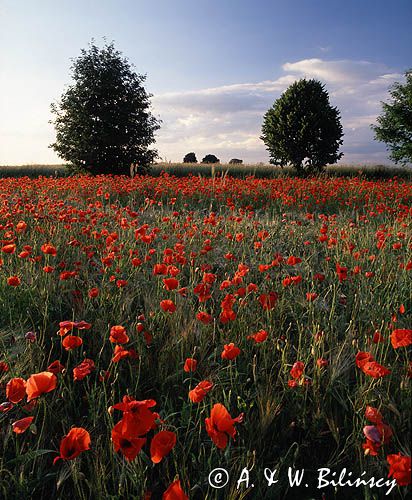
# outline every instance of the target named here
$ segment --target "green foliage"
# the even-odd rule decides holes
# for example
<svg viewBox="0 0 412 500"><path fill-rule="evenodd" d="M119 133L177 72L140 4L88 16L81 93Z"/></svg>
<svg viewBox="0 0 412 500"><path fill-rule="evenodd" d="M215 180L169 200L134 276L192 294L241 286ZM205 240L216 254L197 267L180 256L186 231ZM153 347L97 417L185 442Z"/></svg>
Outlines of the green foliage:
<svg viewBox="0 0 412 500"><path fill-rule="evenodd" d="M191 153L187 153L183 159L183 163L197 163L197 159L195 153L193 152L189 152Z"/></svg>
<svg viewBox="0 0 412 500"><path fill-rule="evenodd" d="M211 154L207 154L202 160L202 163L220 163L220 161L215 155Z"/></svg>
<svg viewBox="0 0 412 500"><path fill-rule="evenodd" d="M329 103L329 96L322 83L313 79L309 80L301 79L290 86L264 115L261 138L264 142L270 154L270 163L280 166L293 166L299 175L319 173L327 164L332 164L342 157L343 153L337 153L342 142L343 135L339 111Z"/></svg>
<svg viewBox="0 0 412 500"><path fill-rule="evenodd" d="M391 151L390 158L397 163L405 164L412 161L412 70L408 70L405 74L406 80L405 84L395 83L389 92L392 98L392 103L382 103L383 109L382 115L377 118L378 125L372 127L375 133L375 138L379 141L385 142Z"/></svg>
<svg viewBox="0 0 412 500"><path fill-rule="evenodd" d="M81 50L81 56L74 60L72 67L72 75L74 82L63 94L59 103L52 104L51 109L56 118L52 122L56 129L56 140L50 147L54 149L60 157L72 164L71 171L86 171L93 174L102 174L113 173L130 175L130 164L148 165L158 156L157 151L149 148L155 141L154 134L159 127L159 122L150 112L150 95L146 92L143 86L146 76L134 73L130 64L112 44L107 45L100 50L92 41L88 50Z"/></svg>

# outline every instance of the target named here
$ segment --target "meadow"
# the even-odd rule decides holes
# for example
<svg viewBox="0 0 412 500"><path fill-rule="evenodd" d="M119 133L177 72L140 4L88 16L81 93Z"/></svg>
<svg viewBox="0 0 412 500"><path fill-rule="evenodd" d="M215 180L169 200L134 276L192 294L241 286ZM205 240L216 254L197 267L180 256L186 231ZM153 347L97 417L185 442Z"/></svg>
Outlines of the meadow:
<svg viewBox="0 0 412 500"><path fill-rule="evenodd" d="M172 176L173 171L132 178L113 176L0 177L0 498L157 499L261 499L406 498L410 492L411 390L412 366L411 358L412 182L403 176L375 181L356 175L301 179L285 175L273 178L239 177L214 170L210 175ZM383 478L387 486L317 486L319 468L351 472L353 478ZM306 470L302 485L290 485L287 468ZM229 478L223 487L225 475L208 477L216 467L228 470ZM272 485L266 477L276 469Z"/></svg>

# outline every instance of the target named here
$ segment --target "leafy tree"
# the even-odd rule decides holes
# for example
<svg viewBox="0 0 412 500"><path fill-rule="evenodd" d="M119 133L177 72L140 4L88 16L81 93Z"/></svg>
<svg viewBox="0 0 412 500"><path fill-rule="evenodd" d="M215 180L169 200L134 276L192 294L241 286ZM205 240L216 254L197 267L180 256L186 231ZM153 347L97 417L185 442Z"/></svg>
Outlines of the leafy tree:
<svg viewBox="0 0 412 500"><path fill-rule="evenodd" d="M230 164L242 164L243 162L243 160L235 158L234 158L230 160L229 163Z"/></svg>
<svg viewBox="0 0 412 500"><path fill-rule="evenodd" d="M220 163L220 161L216 156L212 154L208 154L202 159L202 163Z"/></svg>
<svg viewBox="0 0 412 500"><path fill-rule="evenodd" d="M261 138L264 142L270 154L270 163L283 167L287 165L294 167L299 175L303 175L319 173L326 164L334 163L344 155L338 151L341 144L343 135L339 111L329 103L329 96L322 83L313 79L302 79L293 83L274 103L264 116Z"/></svg>
<svg viewBox="0 0 412 500"><path fill-rule="evenodd" d="M389 92L392 98L392 103L382 103L383 109L382 115L377 118L378 125L372 125L377 140L384 142L391 151L390 158L397 163L407 164L408 162L412 162L412 68L405 73L406 80L405 84L395 83Z"/></svg>
<svg viewBox="0 0 412 500"><path fill-rule="evenodd" d="M197 163L197 159L195 153L193 152L189 152L191 153L187 153L183 159L183 162L186 163Z"/></svg>
<svg viewBox="0 0 412 500"><path fill-rule="evenodd" d="M130 164L138 164L143 170L158 156L156 150L148 148L155 142L154 133L160 128L159 122L150 112L150 99L152 95L147 93L142 85L147 76L134 73L132 67L112 43L100 49L92 41L88 50L83 49L80 56L74 60L71 69L74 82L62 95L60 102L51 105L52 112L55 116L54 123L56 131L56 140L51 146L61 158L71 163L75 171L83 170L93 174L105 174L110 173L130 175Z"/></svg>

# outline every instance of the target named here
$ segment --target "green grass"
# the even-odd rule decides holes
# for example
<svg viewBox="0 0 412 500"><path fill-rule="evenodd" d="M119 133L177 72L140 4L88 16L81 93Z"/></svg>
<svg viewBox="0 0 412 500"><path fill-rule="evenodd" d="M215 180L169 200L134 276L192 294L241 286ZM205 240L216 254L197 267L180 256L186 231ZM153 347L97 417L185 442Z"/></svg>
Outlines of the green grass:
<svg viewBox="0 0 412 500"><path fill-rule="evenodd" d="M275 178L281 176L295 176L293 169L288 167L282 168L266 164L249 164L239 165L219 164L215 165L203 164L165 163L157 163L152 166L151 175L159 175L163 171L175 176L200 175L208 177L215 175L230 175L236 178L244 178L252 175L258 178ZM351 165L340 164L326 167L325 175L332 176L359 176L366 179L387 179L395 177L412 180L412 167L407 167L384 165L355 164ZM0 178L27 176L31 178L42 176L55 176L59 177L70 175L63 164L49 165L33 164L29 165L0 166Z"/></svg>

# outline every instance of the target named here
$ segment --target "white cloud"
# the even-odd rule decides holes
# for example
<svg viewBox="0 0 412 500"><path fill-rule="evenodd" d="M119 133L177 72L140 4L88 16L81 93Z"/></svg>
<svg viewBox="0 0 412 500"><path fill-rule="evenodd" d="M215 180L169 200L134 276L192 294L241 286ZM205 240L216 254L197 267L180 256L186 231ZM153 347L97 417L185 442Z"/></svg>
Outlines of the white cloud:
<svg viewBox="0 0 412 500"><path fill-rule="evenodd" d="M238 157L250 162L267 161L268 157L264 144L259 138L264 113L290 84L303 77L320 79L326 86L332 102L341 112L345 135L342 150L345 154L341 162L388 162L385 145L374 141L370 125L381 111L381 101L388 100L388 88L394 82L402 79L402 74L395 72L383 64L364 61L341 60L327 61L317 58L288 62L281 66L285 74L275 79L252 83L240 83L179 93L167 93L154 97L153 102L155 111L163 120L163 125L158 135L158 147L161 155L177 162L189 151L195 151L199 159L208 153L220 154L222 161L226 161L233 157Z"/></svg>

